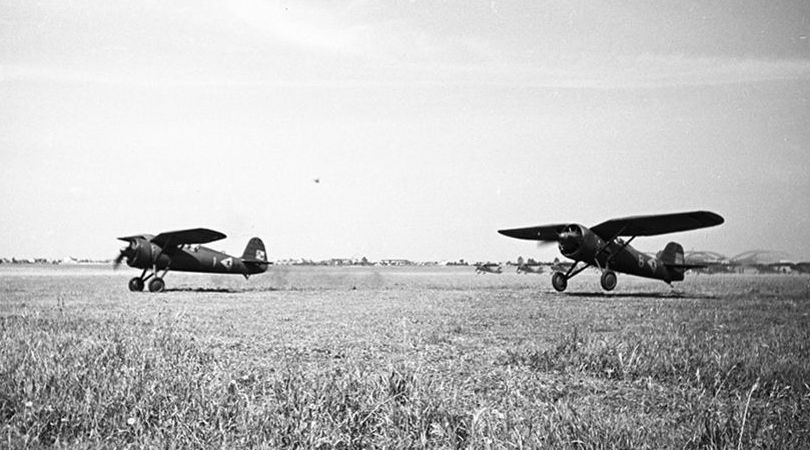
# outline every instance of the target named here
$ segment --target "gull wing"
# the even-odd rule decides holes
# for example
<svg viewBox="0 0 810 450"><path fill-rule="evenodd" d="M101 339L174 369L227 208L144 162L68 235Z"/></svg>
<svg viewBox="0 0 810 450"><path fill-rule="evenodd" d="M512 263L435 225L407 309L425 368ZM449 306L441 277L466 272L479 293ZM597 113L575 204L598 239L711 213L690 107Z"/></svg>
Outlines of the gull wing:
<svg viewBox="0 0 810 450"><path fill-rule="evenodd" d="M609 220L592 227L591 230L601 238L607 240L621 236L651 236L691 230L719 225L723 223L724 219L716 213L705 211L694 211L677 213L653 215L634 216Z"/></svg>
<svg viewBox="0 0 810 450"><path fill-rule="evenodd" d="M549 241L557 241L560 234L568 224L552 224L550 225L546 225L531 227L498 230L498 233L512 238L528 240Z"/></svg>
<svg viewBox="0 0 810 450"><path fill-rule="evenodd" d="M151 241L161 247L185 245L188 244L203 244L223 239L227 236L220 232L204 228L191 229L167 232L161 233L154 237Z"/></svg>
<svg viewBox="0 0 810 450"><path fill-rule="evenodd" d="M150 234L142 234L140 235L136 235L121 237L116 238L118 239L127 242L131 242L137 240L146 240L148 241L155 237L154 236Z"/></svg>

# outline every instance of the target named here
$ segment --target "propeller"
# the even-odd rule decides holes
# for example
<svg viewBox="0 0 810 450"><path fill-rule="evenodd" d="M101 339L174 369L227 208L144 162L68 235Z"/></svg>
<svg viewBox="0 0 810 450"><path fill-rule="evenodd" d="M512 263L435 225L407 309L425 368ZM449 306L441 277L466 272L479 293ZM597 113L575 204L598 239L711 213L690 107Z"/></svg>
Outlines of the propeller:
<svg viewBox="0 0 810 450"><path fill-rule="evenodd" d="M114 269L118 269L123 260L126 256L124 249L122 249L119 253L119 255L114 259L113 268Z"/></svg>
<svg viewBox="0 0 810 450"><path fill-rule="evenodd" d="M125 258L129 259L132 256L131 247L125 247L120 249L119 253L114 260L113 268L117 270Z"/></svg>

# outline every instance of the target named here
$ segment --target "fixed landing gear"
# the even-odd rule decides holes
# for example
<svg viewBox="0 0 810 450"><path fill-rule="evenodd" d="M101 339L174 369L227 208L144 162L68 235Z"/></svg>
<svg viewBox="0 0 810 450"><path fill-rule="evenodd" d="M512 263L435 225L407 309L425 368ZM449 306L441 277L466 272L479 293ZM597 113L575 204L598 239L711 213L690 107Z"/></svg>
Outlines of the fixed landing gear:
<svg viewBox="0 0 810 450"><path fill-rule="evenodd" d="M552 285L556 291L563 292L567 287L567 280L573 277L587 268L590 264L585 264L584 266L577 268L579 261L576 261L569 269L566 273L559 271L555 271L552 276Z"/></svg>
<svg viewBox="0 0 810 450"><path fill-rule="evenodd" d="M134 292L141 291L143 290L144 286L144 280L139 277L133 277L129 282L128 287L129 285L129 290Z"/></svg>
<svg viewBox="0 0 810 450"><path fill-rule="evenodd" d="M566 290L567 286L567 281L587 268L590 264L578 268L576 263L565 273L559 271L555 271L552 276L552 287L558 292L562 292ZM602 273L600 280L601 287L606 291L611 291L617 286L617 276L615 272L606 268L605 268Z"/></svg>
<svg viewBox="0 0 810 450"><path fill-rule="evenodd" d="M150 292L159 292L163 291L165 287L165 283L162 278L156 277L149 281L148 288Z"/></svg>
<svg viewBox="0 0 810 450"><path fill-rule="evenodd" d="M130 291L135 292L143 291L145 284L150 292L162 292L165 288L165 283L163 279L168 272L168 267L163 271L162 276L159 276L156 268L152 268L151 273L147 274L150 269L144 269L140 277L135 277L130 280L128 286ZM148 280L148 286L146 283Z"/></svg>
<svg viewBox="0 0 810 450"><path fill-rule="evenodd" d="M600 283L603 289L607 291L611 291L616 287L617 283L617 277L616 273L611 270L605 270L602 274L600 278Z"/></svg>
<svg viewBox="0 0 810 450"><path fill-rule="evenodd" d="M553 273L552 278L552 285L557 292L563 292L567 287L567 279L566 275L559 271Z"/></svg>

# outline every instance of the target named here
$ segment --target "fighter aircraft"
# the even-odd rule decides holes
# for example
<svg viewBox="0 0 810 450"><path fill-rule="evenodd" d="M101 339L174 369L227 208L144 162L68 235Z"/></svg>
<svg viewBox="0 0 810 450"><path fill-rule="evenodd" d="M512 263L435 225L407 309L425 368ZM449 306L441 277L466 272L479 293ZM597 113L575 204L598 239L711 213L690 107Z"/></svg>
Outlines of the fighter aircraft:
<svg viewBox="0 0 810 450"><path fill-rule="evenodd" d="M579 224L554 224L531 227L499 230L500 234L513 238L557 243L561 254L575 262L567 272L555 271L552 276L552 284L555 290L561 292L565 290L569 279L591 266L595 266L602 271L600 282L603 289L607 291L614 289L617 283L617 272L661 280L667 283L684 280L684 271L703 265L685 264L682 245L671 241L657 257L652 257L633 248L629 244L638 236L651 236L721 225L725 220L720 216L707 210L666 214L635 216L608 220L589 228ZM621 237L630 237L626 242ZM585 265L578 268L579 262Z"/></svg>
<svg viewBox="0 0 810 450"><path fill-rule="evenodd" d="M729 258L715 252L705 251L690 251L685 253L685 262L707 266L698 272L710 274L730 273L784 274L789 273L808 273L810 269L810 262L794 262L789 254L780 251L764 250L750 250Z"/></svg>
<svg viewBox="0 0 810 450"><path fill-rule="evenodd" d="M525 263L516 267L516 273L521 274L541 274L544 270L542 265L538 264L531 264Z"/></svg>
<svg viewBox="0 0 810 450"><path fill-rule="evenodd" d="M502 273L502 269L501 265L497 263L488 262L486 263L476 263L475 266L476 270L476 274L480 274L491 273L498 274Z"/></svg>
<svg viewBox="0 0 810 450"><path fill-rule="evenodd" d="M150 292L160 292L166 287L163 279L169 270L193 272L240 274L247 278L251 275L265 272L271 263L267 261L264 243L257 237L250 239L241 257L236 257L201 246L202 244L224 239L226 235L217 231L203 228L198 228L160 233L156 236L145 234L117 238L130 244L122 249L113 264L116 269L124 259L130 267L143 269L141 276L130 279L128 288L132 291L142 291L145 283L149 279L148 288ZM157 274L161 269L163 274Z"/></svg>
<svg viewBox="0 0 810 450"><path fill-rule="evenodd" d="M517 261L516 273L521 274L539 274L543 273L543 264L535 261L531 259L527 262L520 256Z"/></svg>

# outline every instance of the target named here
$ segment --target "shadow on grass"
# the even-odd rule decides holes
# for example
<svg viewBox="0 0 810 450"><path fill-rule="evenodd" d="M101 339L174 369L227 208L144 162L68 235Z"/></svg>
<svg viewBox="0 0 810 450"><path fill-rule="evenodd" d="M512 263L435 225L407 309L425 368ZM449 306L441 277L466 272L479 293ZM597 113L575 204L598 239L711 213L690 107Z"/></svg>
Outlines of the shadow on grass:
<svg viewBox="0 0 810 450"><path fill-rule="evenodd" d="M225 288L207 288L199 287L195 288L187 287L182 287L180 288L168 288L163 291L168 293L173 292L183 292L206 293L218 293L239 294L255 292L265 292L278 291L281 289L273 288L247 288L243 289Z"/></svg>
<svg viewBox="0 0 810 450"><path fill-rule="evenodd" d="M612 298L646 298L669 299L715 299L719 297L713 294L680 292L629 292L625 293L621 292L616 293L612 292L603 292L598 291L594 292L567 292L560 294L573 297L589 297Z"/></svg>
<svg viewBox="0 0 810 450"><path fill-rule="evenodd" d="M269 292L294 291L329 291L340 290L355 291L359 289L355 286L346 288L342 287L329 288L319 287L303 287L305 288L291 287L280 288L274 287L259 287L237 288L186 287L172 288L166 288L161 292L168 293L178 292L193 293L215 293L238 294Z"/></svg>
<svg viewBox="0 0 810 450"><path fill-rule="evenodd" d="M220 288L167 288L162 291L167 293L176 292L183 292L206 293L243 293L248 291L240 289Z"/></svg>

